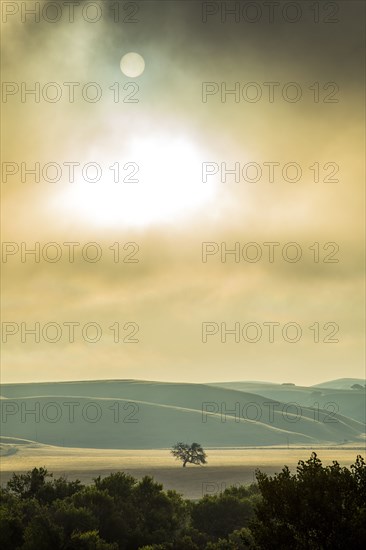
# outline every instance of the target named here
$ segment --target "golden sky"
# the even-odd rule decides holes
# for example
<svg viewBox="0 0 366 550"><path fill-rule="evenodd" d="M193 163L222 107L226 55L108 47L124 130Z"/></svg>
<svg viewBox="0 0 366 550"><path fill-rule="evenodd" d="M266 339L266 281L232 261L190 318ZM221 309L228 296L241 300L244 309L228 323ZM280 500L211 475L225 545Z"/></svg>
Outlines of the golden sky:
<svg viewBox="0 0 366 550"><path fill-rule="evenodd" d="M40 3L39 21L24 11L36 2L4 2L2 25L3 94L2 99L2 241L3 325L2 378L4 382L122 378L194 382L233 380L290 381L305 385L339 377L364 377L364 191L363 2L340 2L334 15L320 2L318 24L308 2L296 2L298 12L286 11L282 1L271 23L263 1L258 21L248 22L256 13L240 10L237 20L221 11L220 2L147 1L119 3L120 13L113 12L110 2L78 2L72 22L62 2ZM120 71L121 56L136 51L146 61L143 75L131 79ZM30 171L38 162L40 174L38 183ZM28 332L39 323L39 342ZM39 257L23 252L39 247ZM276 323L272 341L268 323ZM39 86L39 97L26 92ZM202 342L204 329L214 331ZM74 342L70 342L71 322L74 326ZM120 328L119 342L115 342L117 322ZM238 254L221 255L225 248ZM72 182L70 163L76 163ZM240 335L223 333L235 328ZM225 169L239 171L224 176ZM210 252L202 262L202 250ZM298 262L290 261L301 252Z"/></svg>

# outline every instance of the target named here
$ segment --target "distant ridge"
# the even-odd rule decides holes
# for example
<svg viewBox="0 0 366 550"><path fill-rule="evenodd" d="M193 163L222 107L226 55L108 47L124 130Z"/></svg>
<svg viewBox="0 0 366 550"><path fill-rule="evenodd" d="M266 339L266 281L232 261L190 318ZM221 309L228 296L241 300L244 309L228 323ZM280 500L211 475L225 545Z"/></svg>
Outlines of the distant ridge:
<svg viewBox="0 0 366 550"><path fill-rule="evenodd" d="M347 389L351 388L351 386L355 384L359 384L363 386L366 384L366 380L364 379L352 378L342 378L334 380L333 380L316 384L312 387L317 387L337 389Z"/></svg>
<svg viewBox="0 0 366 550"><path fill-rule="evenodd" d="M279 386L289 384L300 388L325 387L330 387L333 389L346 389L353 384L366 384L366 379L358 378L341 378L323 382L307 386L303 386L300 384L296 384L288 380L280 382L275 382L255 380L237 380L218 382L203 382L199 383L195 382L182 382L166 381L139 379L111 378L113 379L93 379L71 380L59 381L55 380L51 381L25 382L17 382L0 384L1 387L20 386L51 384L67 384L90 383L112 383L117 382L163 384L179 384L198 385L196 384L223 386L229 384L259 384L275 386Z"/></svg>

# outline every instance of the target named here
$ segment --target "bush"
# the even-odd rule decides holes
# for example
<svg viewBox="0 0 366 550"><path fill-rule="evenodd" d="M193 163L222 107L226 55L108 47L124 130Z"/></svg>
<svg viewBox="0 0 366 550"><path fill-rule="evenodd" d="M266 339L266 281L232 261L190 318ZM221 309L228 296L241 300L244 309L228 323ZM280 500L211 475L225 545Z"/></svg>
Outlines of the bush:
<svg viewBox="0 0 366 550"><path fill-rule="evenodd" d="M295 550L316 549L328 550L360 549L366 547L366 468L364 460L359 455L355 463L350 469L342 468L335 460L331 466L323 467L315 452L307 462L299 461L296 474L292 475L287 467L273 477L257 472L257 481L262 498L256 506L256 517L250 526L259 549L274 550L291 548Z"/></svg>
<svg viewBox="0 0 366 550"><path fill-rule="evenodd" d="M257 484L229 488L216 496L205 496L197 502L185 500L175 491L164 491L161 485L148 476L139 481L121 472L95 480L92 486L84 487L78 482L69 482L63 478L54 479L44 468L34 469L26 474L12 476L5 490L0 490L0 527L1 547L6 550L249 550L342 550L346 548L357 550L366 547L366 465L360 455L350 469L342 467L336 462L325 468L314 452L307 462L300 461L296 473L292 474L286 466L273 477L257 471Z"/></svg>

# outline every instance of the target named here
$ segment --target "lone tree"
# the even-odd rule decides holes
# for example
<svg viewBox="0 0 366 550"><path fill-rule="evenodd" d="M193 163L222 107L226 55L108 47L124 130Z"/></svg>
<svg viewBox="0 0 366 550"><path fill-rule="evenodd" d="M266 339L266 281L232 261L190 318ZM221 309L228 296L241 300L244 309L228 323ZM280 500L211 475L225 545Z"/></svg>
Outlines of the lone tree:
<svg viewBox="0 0 366 550"><path fill-rule="evenodd" d="M172 447L171 454L177 459L181 460L183 463L183 467L185 467L187 463L190 463L198 465L201 464L206 464L206 454L200 444L194 442L190 445L186 443L179 442Z"/></svg>

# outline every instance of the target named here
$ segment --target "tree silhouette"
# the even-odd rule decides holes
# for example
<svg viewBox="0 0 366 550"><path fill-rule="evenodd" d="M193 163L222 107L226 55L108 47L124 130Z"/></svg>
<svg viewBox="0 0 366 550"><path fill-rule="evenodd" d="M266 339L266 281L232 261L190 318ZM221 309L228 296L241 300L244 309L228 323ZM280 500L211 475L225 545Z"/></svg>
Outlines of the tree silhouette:
<svg viewBox="0 0 366 550"><path fill-rule="evenodd" d="M361 456L357 456L356 462L349 468L341 467L337 461L333 461L332 465L324 466L314 451L308 461L299 461L296 473L292 474L287 466L272 477L258 470L256 475L261 498L257 503L254 519L250 527L258 548L269 550L289 548L296 550L320 549L325 550L342 550L346 548L361 550L366 544L366 464Z"/></svg>
<svg viewBox="0 0 366 550"><path fill-rule="evenodd" d="M201 464L206 464L206 454L202 447L199 443L194 442L190 445L182 442L178 442L172 447L171 453L175 458L183 462L183 467L185 467L187 463L190 463L198 465Z"/></svg>

